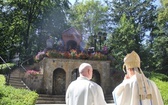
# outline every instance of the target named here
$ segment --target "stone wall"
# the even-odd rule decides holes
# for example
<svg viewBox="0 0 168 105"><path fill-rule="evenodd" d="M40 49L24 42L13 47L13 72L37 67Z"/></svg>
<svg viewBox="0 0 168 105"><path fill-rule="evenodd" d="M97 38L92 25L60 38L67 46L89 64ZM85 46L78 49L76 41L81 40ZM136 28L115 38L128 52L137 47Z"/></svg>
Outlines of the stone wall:
<svg viewBox="0 0 168 105"><path fill-rule="evenodd" d="M54 72L57 70L63 70L63 74L65 71L65 77L62 79L65 79L65 84L61 84L64 85L65 85L65 92L69 85L74 79L72 78L72 74L74 70L77 70L81 63L88 63L92 65L94 71L95 69L100 75L100 85L102 88L105 95L111 95L112 90L114 89L116 85L118 85L121 81L123 77L124 76L119 74L122 74L112 70L110 70L110 61L102 61L86 60L68 59L61 59L49 58L45 58L39 63L39 67L42 73L33 77L29 76L25 76L25 80L26 84L30 87L31 90L36 90L37 92L49 94L53 94L54 88L53 84L54 82ZM62 81L60 78L62 77L59 77L60 81ZM65 94L64 92L63 94Z"/></svg>
<svg viewBox="0 0 168 105"><path fill-rule="evenodd" d="M43 91L45 91L42 86L43 86L43 75L42 74L34 75L29 75L25 74L24 77L24 79L23 79L26 84L29 88L31 90L33 90L37 92L38 93L46 93Z"/></svg>
<svg viewBox="0 0 168 105"><path fill-rule="evenodd" d="M56 59L50 58L46 58L43 60L43 64L41 68L43 68L44 79L43 83L44 81L44 88L46 89L47 93L52 94L53 78L53 71L57 69L58 68L63 68L61 69L65 70L66 74L66 90L67 88L71 82L72 80L71 76L73 71L73 70L77 69L80 65L80 64L84 62L89 63L92 65L93 69L95 69L100 73L101 83L102 84L100 84L103 89L103 90L106 95L107 91L108 86L109 88L109 84L108 82L110 79L110 62L108 61L98 61L84 60L68 59Z"/></svg>

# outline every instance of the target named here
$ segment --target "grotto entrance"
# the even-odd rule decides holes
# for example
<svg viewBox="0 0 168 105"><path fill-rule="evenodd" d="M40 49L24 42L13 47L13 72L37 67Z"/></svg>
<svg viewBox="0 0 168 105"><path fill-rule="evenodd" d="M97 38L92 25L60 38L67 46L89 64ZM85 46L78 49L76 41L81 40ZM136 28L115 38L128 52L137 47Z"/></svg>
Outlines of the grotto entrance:
<svg viewBox="0 0 168 105"><path fill-rule="evenodd" d="M77 43L75 41L71 40L67 42L67 47L66 51L68 51L72 49L77 49Z"/></svg>
<svg viewBox="0 0 168 105"><path fill-rule="evenodd" d="M96 82L97 84L101 85L100 76L100 75L99 71L98 71L94 69L93 70L93 74L92 81ZM77 79L79 75L78 69L74 69L72 72L72 78L71 76L72 80L73 81Z"/></svg>
<svg viewBox="0 0 168 105"><path fill-rule="evenodd" d="M59 69L54 70L53 75L53 90L52 94L57 95L65 95L65 90L66 80L65 82L66 78L66 74L65 71L61 68L57 68Z"/></svg>

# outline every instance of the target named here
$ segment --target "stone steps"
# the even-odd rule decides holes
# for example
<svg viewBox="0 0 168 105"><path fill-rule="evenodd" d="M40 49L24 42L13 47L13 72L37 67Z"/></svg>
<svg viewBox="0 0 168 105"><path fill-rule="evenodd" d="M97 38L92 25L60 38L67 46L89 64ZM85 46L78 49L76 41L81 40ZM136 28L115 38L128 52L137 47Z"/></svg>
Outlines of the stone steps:
<svg viewBox="0 0 168 105"><path fill-rule="evenodd" d="M24 83L21 78L20 75L20 70L18 69L16 69L12 71L10 75L9 85L16 88L25 89L29 89Z"/></svg>
<svg viewBox="0 0 168 105"><path fill-rule="evenodd" d="M28 89L26 85L24 84L20 77L10 77L9 84L9 85L14 87L17 88L21 88Z"/></svg>
<svg viewBox="0 0 168 105"><path fill-rule="evenodd" d="M43 94L39 94L39 96L36 102L36 104L65 104L65 96L63 95L51 95ZM106 95L105 98L106 102L109 103L113 103L113 100L111 95Z"/></svg>
<svg viewBox="0 0 168 105"><path fill-rule="evenodd" d="M53 95L43 94L39 94L39 96L37 100L36 99L36 104L65 104L65 95ZM12 87L18 88L29 89L24 83L21 78L20 75L19 70L17 69L15 70L11 73L10 81L9 79L9 85L14 86ZM111 95L106 95L105 98L107 103L113 103L113 100Z"/></svg>
<svg viewBox="0 0 168 105"><path fill-rule="evenodd" d="M65 104L65 96L63 95L51 95L43 94L39 94L39 96L36 102L36 104Z"/></svg>
<svg viewBox="0 0 168 105"><path fill-rule="evenodd" d="M105 95L105 99L107 103L114 103L112 96L113 95Z"/></svg>

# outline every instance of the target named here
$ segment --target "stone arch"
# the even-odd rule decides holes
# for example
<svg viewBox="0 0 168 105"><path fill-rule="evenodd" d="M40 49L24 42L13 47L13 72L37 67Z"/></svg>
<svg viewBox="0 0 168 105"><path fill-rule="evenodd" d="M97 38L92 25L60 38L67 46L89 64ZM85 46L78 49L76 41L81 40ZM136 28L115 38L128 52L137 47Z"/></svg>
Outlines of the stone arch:
<svg viewBox="0 0 168 105"><path fill-rule="evenodd" d="M71 81L73 81L77 79L78 76L79 78L79 73L78 68L77 68L73 70L71 76Z"/></svg>
<svg viewBox="0 0 168 105"><path fill-rule="evenodd" d="M94 69L93 72L93 76L91 80L95 82L100 85L101 85L101 80L99 71Z"/></svg>
<svg viewBox="0 0 168 105"><path fill-rule="evenodd" d="M94 69L93 72L93 76L91 80L95 82L100 85L101 85L101 82L100 75L99 71L98 71ZM72 81L76 80L79 75L79 73L78 68L73 70L71 75Z"/></svg>
<svg viewBox="0 0 168 105"><path fill-rule="evenodd" d="M54 70L53 73L53 89L52 94L57 95L65 95L65 91L66 81L66 74L64 70L65 69L59 68L58 68Z"/></svg>

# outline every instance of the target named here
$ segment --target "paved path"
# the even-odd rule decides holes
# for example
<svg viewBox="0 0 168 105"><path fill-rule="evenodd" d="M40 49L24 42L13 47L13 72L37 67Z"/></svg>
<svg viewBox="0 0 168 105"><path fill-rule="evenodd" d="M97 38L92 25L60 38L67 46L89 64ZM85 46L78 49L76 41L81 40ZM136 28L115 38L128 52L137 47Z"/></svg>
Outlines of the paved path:
<svg viewBox="0 0 168 105"><path fill-rule="evenodd" d="M64 104L35 104L38 105L66 105ZM106 105L115 105L112 103L108 104Z"/></svg>

